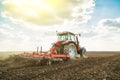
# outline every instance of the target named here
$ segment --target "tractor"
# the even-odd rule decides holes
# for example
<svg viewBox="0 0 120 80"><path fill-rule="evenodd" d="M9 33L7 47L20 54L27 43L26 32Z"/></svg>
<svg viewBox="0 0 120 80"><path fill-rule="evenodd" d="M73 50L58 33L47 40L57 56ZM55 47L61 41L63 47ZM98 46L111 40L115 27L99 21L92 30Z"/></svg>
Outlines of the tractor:
<svg viewBox="0 0 120 80"><path fill-rule="evenodd" d="M70 59L74 59L80 57L80 56L84 58L88 57L86 55L86 49L85 48L80 46L79 43L78 36L79 38L80 34L75 34L71 32L56 32L58 37L57 40L53 45L51 49L52 51L51 52L58 54L69 54L70 55Z"/></svg>
<svg viewBox="0 0 120 80"><path fill-rule="evenodd" d="M25 52L17 55L17 56L26 58L29 59L27 58L36 59L41 63L42 61L42 65L44 63L48 65L52 64L51 63L51 62L56 61L61 61L71 59L76 59L80 57L87 58L86 54L86 50L85 48L80 46L79 43L78 36L80 36L80 34L75 34L71 32L57 32L58 39L57 40L54 44L53 42L52 48L51 46L50 50L46 51L42 52L44 51L40 51L40 53L37 48L37 52L31 52L33 53Z"/></svg>

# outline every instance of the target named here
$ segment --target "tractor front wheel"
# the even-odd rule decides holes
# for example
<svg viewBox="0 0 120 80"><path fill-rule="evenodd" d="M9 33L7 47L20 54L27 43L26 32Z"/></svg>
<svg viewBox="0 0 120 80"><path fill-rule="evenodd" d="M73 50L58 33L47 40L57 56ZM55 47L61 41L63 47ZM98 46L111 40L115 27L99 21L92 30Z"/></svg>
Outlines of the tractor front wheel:
<svg viewBox="0 0 120 80"><path fill-rule="evenodd" d="M80 53L81 57L86 58L87 58L86 52L87 53L85 48L82 48L80 51Z"/></svg>

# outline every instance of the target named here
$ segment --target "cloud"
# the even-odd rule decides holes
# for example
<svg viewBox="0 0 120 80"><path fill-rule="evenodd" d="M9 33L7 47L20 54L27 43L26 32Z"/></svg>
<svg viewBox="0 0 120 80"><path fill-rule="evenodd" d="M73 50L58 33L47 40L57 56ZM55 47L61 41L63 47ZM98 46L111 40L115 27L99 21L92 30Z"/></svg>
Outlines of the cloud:
<svg viewBox="0 0 120 80"><path fill-rule="evenodd" d="M17 27L14 23L14 25L12 25L9 23L4 23L0 24L0 40L1 38L0 42L0 50L4 50L4 51L8 50L13 51L11 50L15 51L22 50L22 51L31 50L35 51L37 46L42 46L43 48L43 50L49 50L49 49L52 45L50 44L56 42L57 38L56 34L56 30L60 31L58 32L66 31L70 31L74 33L81 33L81 37L79 39L80 43L82 47L84 46L87 50L88 51L96 50L97 51L103 50L107 51L111 50L112 51L119 51L120 49L119 50L120 45L119 40L120 42L119 34L120 36L120 31L118 30L113 29L109 29L110 26L103 26L104 22L102 23L103 20L100 20L97 24L91 27L87 28L83 26L79 27L81 25L77 25L73 26L74 25L69 26L69 29L66 25L62 25L60 28L59 25L53 26L52 28L48 26L44 27L40 27L35 25L26 24L18 25L17 23ZM117 19L112 19L113 21ZM119 28L114 26L114 27L119 29Z"/></svg>
<svg viewBox="0 0 120 80"><path fill-rule="evenodd" d="M64 23L65 19L66 20L78 23L84 23L88 21L91 17L90 15L93 11L93 9L95 5L94 0L29 0L31 1L27 0L5 0L4 2L3 0L2 6L3 4L3 9L2 13L4 17L11 18L21 21L24 21L36 24L43 25L52 25L57 24Z"/></svg>
<svg viewBox="0 0 120 80"><path fill-rule="evenodd" d="M14 24L13 24L10 22L4 23L6 22L0 22L0 46L1 44L0 49L0 51L21 51L19 50L26 51L31 50L35 51L37 46L43 46L43 50L49 50L50 46L51 48L51 42L52 44L55 40L56 42L56 34L55 29L51 29L50 27L39 27L35 25L31 25L27 24L23 25L22 23L22 25L16 24L18 25Z"/></svg>
<svg viewBox="0 0 120 80"><path fill-rule="evenodd" d="M94 32L96 34L91 36L93 37L88 38L90 37L86 38L88 37L83 38L83 43L81 44L84 44L88 50L92 50L103 51L101 50L106 51L120 51L119 46L120 48L120 41L119 43L120 39L120 26L119 28L120 24L120 18L117 18L113 19L103 19L101 20L95 25L91 28L92 30L90 31L94 31L92 33ZM91 35L91 32L88 32L88 35ZM90 46L88 45L92 45L92 47Z"/></svg>
<svg viewBox="0 0 120 80"><path fill-rule="evenodd" d="M0 43L1 47L0 45L0 51L8 50L12 50L15 51L15 50L20 48L21 49L26 42L26 45L28 41L29 43L29 36L23 33L23 28L22 30L20 26L20 28L16 27L16 25L12 25L9 23L2 23L1 21L0 26Z"/></svg>
<svg viewBox="0 0 120 80"><path fill-rule="evenodd" d="M11 29L12 30L14 29L7 24L1 23L0 24L0 39L1 41L7 38L8 35L10 38L11 34L10 36Z"/></svg>
<svg viewBox="0 0 120 80"><path fill-rule="evenodd" d="M120 30L120 18L115 18L117 19L104 19L100 21L99 21L98 25L102 27L103 28L107 28L109 30L113 30L111 31L116 30Z"/></svg>

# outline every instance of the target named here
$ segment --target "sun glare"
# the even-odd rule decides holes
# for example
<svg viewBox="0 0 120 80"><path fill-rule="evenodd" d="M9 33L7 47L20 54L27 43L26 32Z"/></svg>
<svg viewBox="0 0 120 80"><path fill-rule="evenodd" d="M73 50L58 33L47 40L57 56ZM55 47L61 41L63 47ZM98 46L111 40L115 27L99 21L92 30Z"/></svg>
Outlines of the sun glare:
<svg viewBox="0 0 120 80"><path fill-rule="evenodd" d="M55 13L59 8L65 1L66 0L9 0L5 3L10 3L15 6L12 8L16 9L13 11L18 10L19 10L22 16L30 16L28 17L32 16L30 17L35 16L43 16L47 17L43 14L48 14L46 15L51 14L55 14ZM44 15L38 15L39 13L42 14ZM12 6L10 5L6 7Z"/></svg>

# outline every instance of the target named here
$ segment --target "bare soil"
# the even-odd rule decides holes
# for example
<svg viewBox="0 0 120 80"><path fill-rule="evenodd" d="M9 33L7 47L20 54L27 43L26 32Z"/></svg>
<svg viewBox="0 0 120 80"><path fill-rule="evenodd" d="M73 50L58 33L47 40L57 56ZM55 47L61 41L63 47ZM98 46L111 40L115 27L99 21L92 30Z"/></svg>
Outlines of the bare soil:
<svg viewBox="0 0 120 80"><path fill-rule="evenodd" d="M70 60L61 62L57 62L49 66L44 65L40 65L36 64L36 60L33 60L29 59L29 60L17 58L17 57L15 58L11 57L5 60L1 60L0 63L0 80L120 80L120 52L100 52L89 52L88 55L90 57L86 58L82 58L75 60Z"/></svg>

